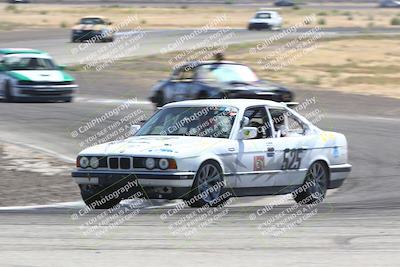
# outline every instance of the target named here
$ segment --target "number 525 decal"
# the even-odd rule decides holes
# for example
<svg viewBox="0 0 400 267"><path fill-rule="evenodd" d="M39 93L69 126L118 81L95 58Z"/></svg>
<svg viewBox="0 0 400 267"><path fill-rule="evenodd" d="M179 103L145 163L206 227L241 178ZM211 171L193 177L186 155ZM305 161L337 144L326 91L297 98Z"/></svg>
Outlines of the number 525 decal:
<svg viewBox="0 0 400 267"><path fill-rule="evenodd" d="M302 149L285 149L284 152L283 159L283 163L281 168L282 170L291 169L299 169L301 164L301 159L302 161L301 154L302 154L304 150Z"/></svg>

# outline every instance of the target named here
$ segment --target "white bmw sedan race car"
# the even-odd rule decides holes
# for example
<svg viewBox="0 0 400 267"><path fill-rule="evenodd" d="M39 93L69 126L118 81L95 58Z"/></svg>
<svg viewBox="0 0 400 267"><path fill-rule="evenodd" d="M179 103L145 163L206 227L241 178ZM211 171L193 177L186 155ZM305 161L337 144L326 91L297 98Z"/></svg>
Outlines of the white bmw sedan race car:
<svg viewBox="0 0 400 267"><path fill-rule="evenodd" d="M304 205L324 199L327 189L340 187L351 170L351 165L347 163L347 142L344 134L322 131L286 105L266 100L230 99L217 100L216 99L185 101L167 104L155 114L131 137L121 141L110 142L85 149L77 156L77 169L71 174L80 187L83 200L91 208L109 208L119 203L121 199L130 197L138 193L148 198L177 199L184 199L190 206L217 205L221 203L221 195L227 193L233 196L256 196L293 193L294 199Z"/></svg>

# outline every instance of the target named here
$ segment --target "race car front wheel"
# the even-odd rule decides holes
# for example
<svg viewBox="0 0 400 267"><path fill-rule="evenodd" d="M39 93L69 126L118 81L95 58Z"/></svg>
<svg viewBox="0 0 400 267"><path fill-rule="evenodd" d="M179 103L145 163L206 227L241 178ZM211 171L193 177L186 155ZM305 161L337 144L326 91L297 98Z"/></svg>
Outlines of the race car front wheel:
<svg viewBox="0 0 400 267"><path fill-rule="evenodd" d="M156 107L162 107L165 103L164 95L163 92L159 91L157 91L154 96L153 99L154 104L155 102Z"/></svg>
<svg viewBox="0 0 400 267"><path fill-rule="evenodd" d="M292 193L294 199L297 203L304 204L310 204L318 202L322 202L325 197L328 186L329 177L329 173L326 165L322 161L317 161L312 164L307 172L305 180L302 186Z"/></svg>
<svg viewBox="0 0 400 267"><path fill-rule="evenodd" d="M14 102L15 100L14 96L12 94L11 86L9 82L6 82L4 89L4 94L6 103L7 102Z"/></svg>
<svg viewBox="0 0 400 267"><path fill-rule="evenodd" d="M224 186L223 180L224 181L221 167L216 162L212 161L206 161L201 165L196 174L195 180L191 191L190 198L186 200L187 204L192 207L202 207L206 205L213 206L217 206L221 204L227 200L222 198L223 184Z"/></svg>

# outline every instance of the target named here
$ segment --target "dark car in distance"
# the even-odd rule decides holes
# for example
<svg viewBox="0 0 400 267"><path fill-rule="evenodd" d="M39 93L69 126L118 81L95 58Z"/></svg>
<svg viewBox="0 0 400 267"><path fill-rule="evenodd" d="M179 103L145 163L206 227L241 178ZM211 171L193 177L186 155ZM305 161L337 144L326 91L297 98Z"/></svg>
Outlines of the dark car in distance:
<svg viewBox="0 0 400 267"><path fill-rule="evenodd" d="M271 100L279 102L291 102L294 98L294 94L286 88L269 82L260 80L254 72L247 66L237 63L229 61L216 61L194 62L190 62L180 66L174 70L170 78L161 81L152 88L152 95L150 99L158 108L167 103L192 99L221 98L237 98L258 99Z"/></svg>
<svg viewBox="0 0 400 267"><path fill-rule="evenodd" d="M276 6L283 6L281 7L288 6L295 6L295 2L294 1L286 0L277 0L279 1L275 1L274 4Z"/></svg>
<svg viewBox="0 0 400 267"><path fill-rule="evenodd" d="M30 1L28 0L8 0L8 3L16 4L17 3L30 3Z"/></svg>

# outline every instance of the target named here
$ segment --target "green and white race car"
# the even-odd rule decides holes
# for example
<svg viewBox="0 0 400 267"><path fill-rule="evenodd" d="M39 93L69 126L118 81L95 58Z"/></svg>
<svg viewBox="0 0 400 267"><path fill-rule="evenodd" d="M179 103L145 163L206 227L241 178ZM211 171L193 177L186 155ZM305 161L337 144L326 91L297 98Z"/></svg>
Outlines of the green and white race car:
<svg viewBox="0 0 400 267"><path fill-rule="evenodd" d="M31 49L0 49L0 96L9 102L22 101L40 101L47 100L71 102L79 87L75 83L75 79L64 71L62 66L57 66L49 55L43 51Z"/></svg>

